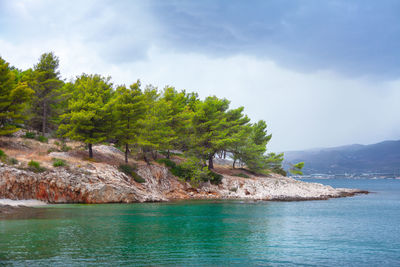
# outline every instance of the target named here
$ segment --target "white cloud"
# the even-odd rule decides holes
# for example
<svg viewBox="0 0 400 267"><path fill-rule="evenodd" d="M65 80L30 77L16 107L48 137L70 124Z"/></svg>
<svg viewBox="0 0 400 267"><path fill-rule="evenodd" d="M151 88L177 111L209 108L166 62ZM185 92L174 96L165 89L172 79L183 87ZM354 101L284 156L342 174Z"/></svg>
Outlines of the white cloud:
<svg viewBox="0 0 400 267"><path fill-rule="evenodd" d="M109 5L108 12L97 12L93 2L74 10L74 2L64 2L60 8L54 7L60 3L28 1L23 5L16 7L20 11L13 13L22 23L15 29L22 38L0 33L0 55L12 64L24 69L34 65L42 52L54 51L60 58L62 76L66 78L71 78L84 72L111 75L116 83L131 83L140 78L144 84L151 83L160 87L171 85L179 89L198 92L202 98L211 94L230 99L233 107L244 105L246 113L254 120L265 119L273 136L270 149L277 151L358 143L371 143L389 139L398 139L400 132L400 107L398 103L400 96L400 81L379 82L361 78L343 77L333 72L323 71L300 73L279 66L270 60L242 54L219 58L197 53L176 52L164 47L157 37L161 27L144 5L134 5L122 13L118 13L122 6ZM36 17L43 13L44 8L55 11L52 15L37 20ZM66 16L62 15L62 10L66 10Z"/></svg>

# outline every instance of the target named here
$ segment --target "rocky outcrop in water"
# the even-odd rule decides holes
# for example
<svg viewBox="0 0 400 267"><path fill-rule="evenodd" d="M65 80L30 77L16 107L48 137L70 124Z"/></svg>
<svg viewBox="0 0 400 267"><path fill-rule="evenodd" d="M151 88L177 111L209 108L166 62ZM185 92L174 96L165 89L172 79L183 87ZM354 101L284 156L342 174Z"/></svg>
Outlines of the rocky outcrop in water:
<svg viewBox="0 0 400 267"><path fill-rule="evenodd" d="M74 169L64 168L59 168L41 173L36 173L26 170L22 170L1 164L0 167L0 198L19 199L36 199L52 203L102 203L123 202L168 201L168 195L171 191L182 190L183 186L169 175L167 169L156 165L139 167L138 173L147 181L143 184L137 183L134 179L121 172L114 166L103 164L92 164L88 167Z"/></svg>
<svg viewBox="0 0 400 267"><path fill-rule="evenodd" d="M60 145L53 140L46 144L33 140L28 140L18 137L0 137L0 143L1 147L9 157L16 157L18 165L8 165L0 162L0 198L6 198L14 200L31 199L41 200L50 203L118 203L166 201L177 199L243 199L266 200L303 200L350 196L364 191L349 189L337 189L319 184L300 181L274 174L266 176L256 176L244 170L233 170L227 166L218 166L216 171L223 175L222 183L218 185L203 183L197 188L193 188L189 183L181 181L170 173L167 168L154 162L149 165L142 161L130 160L136 167L136 173L144 179L144 183L139 183L119 170L117 166L124 163L124 154L115 147L103 145L93 147L95 159L91 160L86 159L87 154L80 143L69 143L71 150L67 152L60 151ZM31 172L27 167L30 160L36 160L47 170L40 173ZM67 164L63 167L53 167L53 158L63 159ZM247 178L238 177L238 172L246 172Z"/></svg>
<svg viewBox="0 0 400 267"><path fill-rule="evenodd" d="M81 168L57 168L41 173L36 173L26 170L22 170L2 164L0 166L0 198L19 199L36 199L51 203L113 203L117 202L128 203L132 202L165 201L176 199L229 199L288 200L326 199L332 197L340 197L353 195L362 191L350 189L336 189L316 183L308 183L276 175L269 177L256 177L244 178L225 175L220 185L214 185L206 183L197 188L193 188L187 183L181 182L171 175L164 166L142 164L138 166L137 173L145 179L145 183L138 183L132 178L121 172L114 166L100 163L93 163Z"/></svg>

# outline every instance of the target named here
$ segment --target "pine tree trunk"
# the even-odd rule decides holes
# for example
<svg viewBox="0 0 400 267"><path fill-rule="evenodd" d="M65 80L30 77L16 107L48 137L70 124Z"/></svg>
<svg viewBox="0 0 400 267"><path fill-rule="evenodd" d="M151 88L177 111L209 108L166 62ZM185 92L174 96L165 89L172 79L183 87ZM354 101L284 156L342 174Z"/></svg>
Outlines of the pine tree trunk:
<svg viewBox="0 0 400 267"><path fill-rule="evenodd" d="M226 159L226 151L224 151L223 158Z"/></svg>
<svg viewBox="0 0 400 267"><path fill-rule="evenodd" d="M128 144L125 144L125 163L128 164L128 153L129 151Z"/></svg>
<svg viewBox="0 0 400 267"><path fill-rule="evenodd" d="M43 111L42 126L42 135L45 136L46 127L47 115L47 107L46 102L43 102Z"/></svg>
<svg viewBox="0 0 400 267"><path fill-rule="evenodd" d="M208 168L210 170L214 168L213 161L213 156L210 156L208 160L209 161Z"/></svg>
<svg viewBox="0 0 400 267"><path fill-rule="evenodd" d="M144 161L149 165L150 165L150 163L147 157L146 158L146 153L144 153L143 156Z"/></svg>
<svg viewBox="0 0 400 267"><path fill-rule="evenodd" d="M170 150L168 148L167 153L167 159L170 159Z"/></svg>
<svg viewBox="0 0 400 267"><path fill-rule="evenodd" d="M129 153L128 143L126 143L125 146L125 163L128 164L128 151ZM128 116L127 121L127 129L130 129L130 119Z"/></svg>
<svg viewBox="0 0 400 267"><path fill-rule="evenodd" d="M93 158L92 144L90 143L88 144L89 154L89 158Z"/></svg>
<svg viewBox="0 0 400 267"><path fill-rule="evenodd" d="M234 170L235 168L236 159L234 159L232 167L233 167Z"/></svg>

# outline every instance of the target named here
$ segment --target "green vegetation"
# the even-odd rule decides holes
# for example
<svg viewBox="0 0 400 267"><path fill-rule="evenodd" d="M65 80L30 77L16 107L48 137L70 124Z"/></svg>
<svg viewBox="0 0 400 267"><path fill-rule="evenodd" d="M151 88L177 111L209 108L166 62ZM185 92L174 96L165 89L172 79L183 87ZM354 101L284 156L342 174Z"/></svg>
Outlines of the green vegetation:
<svg viewBox="0 0 400 267"><path fill-rule="evenodd" d="M179 165L167 158L162 158L157 160L158 163L163 164L170 169L171 173L185 181L189 181L192 185L197 186L201 182L205 182L209 181L214 184L218 184L222 181L223 176L212 171L208 170L208 168L202 165L200 160L194 157L191 157Z"/></svg>
<svg viewBox="0 0 400 267"><path fill-rule="evenodd" d="M125 146L125 163L128 164L129 145L134 144L138 139L140 125L138 120L142 120L145 116L146 108L145 101L145 97L140 89L140 82L132 84L129 89L122 85L116 89L115 95L112 101L114 115L113 119L115 120L114 137L118 140L119 144Z"/></svg>
<svg viewBox="0 0 400 267"><path fill-rule="evenodd" d="M256 173L276 172L286 174L282 168L283 154L268 153L267 146L272 136L268 133L265 121L252 122L244 113L244 107L231 109L229 100L211 96L201 100L196 93L188 93L167 85L162 91L150 85L142 88L139 80L128 87L124 85L114 85L111 81L111 77L106 77L96 74L83 74L68 82L63 82L59 70L59 58L52 53L44 53L33 68L23 71L10 67L4 60L0 58L0 135L6 135L15 132L21 124L41 133L38 137L34 132L26 132L25 138L35 138L42 142L48 142L47 136L51 135L83 142L87 146L89 159L93 161L93 144L114 142L125 154L125 162L127 167L129 156L133 151L150 165L150 160L157 160L161 152L168 160L172 155L171 151L180 151L186 159L179 165L165 159L160 162L167 165L173 174L194 184L205 181L216 183L220 182L221 176L213 171L215 156L233 159L233 169L238 165ZM56 144L61 151L67 151L71 148L63 142ZM301 170L296 166L295 171Z"/></svg>
<svg viewBox="0 0 400 267"><path fill-rule="evenodd" d="M46 169L40 166L40 163L32 160L28 163L28 169L34 172L44 172Z"/></svg>
<svg viewBox="0 0 400 267"><path fill-rule="evenodd" d="M44 143L48 143L48 138L44 136L41 135L37 137L37 140L40 142Z"/></svg>
<svg viewBox="0 0 400 267"><path fill-rule="evenodd" d="M14 158L11 157L11 158L7 156L7 155L4 151L0 149L0 161L1 161L7 164L13 165L18 164L18 160Z"/></svg>
<svg viewBox="0 0 400 267"><path fill-rule="evenodd" d="M134 166L125 164L123 164L119 166L119 170L129 176L133 178L136 182L140 183L144 183L147 181L139 175L136 171L138 169Z"/></svg>
<svg viewBox="0 0 400 267"><path fill-rule="evenodd" d="M20 129L16 126L20 123L23 123L25 118L24 111L27 106L30 99L34 92L31 88L29 88L27 82L21 82L16 78L14 72L10 68L8 63L0 57L0 136L4 135L8 135L14 133Z"/></svg>
<svg viewBox="0 0 400 267"><path fill-rule="evenodd" d="M22 77L22 80L26 81L34 93L29 110L30 115L29 124L32 127L36 130L41 131L42 135L45 136L48 130L55 129L58 113L56 112L57 104L60 100L61 89L63 85L63 82L60 77L60 72L58 71L59 63L59 59L51 52L42 54L38 62L33 69L28 70Z"/></svg>
<svg viewBox="0 0 400 267"><path fill-rule="evenodd" d="M24 138L33 139L37 138L36 137L36 134L33 132L26 132L24 136Z"/></svg>
<svg viewBox="0 0 400 267"><path fill-rule="evenodd" d="M234 175L235 176L245 178L250 178L247 174L243 173L239 173Z"/></svg>
<svg viewBox="0 0 400 267"><path fill-rule="evenodd" d="M0 149L0 161L4 161L3 162L7 160L7 156L5 152L4 151Z"/></svg>
<svg viewBox="0 0 400 267"><path fill-rule="evenodd" d="M53 160L53 167L62 167L67 165L65 160L56 158L51 159Z"/></svg>
<svg viewBox="0 0 400 267"><path fill-rule="evenodd" d="M289 172L294 175L303 175L303 174L302 170L304 166L304 162L299 162L299 163L291 165L290 169L289 167Z"/></svg>
<svg viewBox="0 0 400 267"><path fill-rule="evenodd" d="M9 164L14 165L18 164L19 162L17 159L13 158L9 158L8 161Z"/></svg>
<svg viewBox="0 0 400 267"><path fill-rule="evenodd" d="M64 123L59 126L60 133L64 136L74 140L81 141L88 145L89 154L89 158L93 158L92 145L106 141L110 137L114 128L113 122L112 111L110 101L113 95L113 88L110 82L110 77L106 78L99 75L90 75L82 74L75 82L75 89L68 103L68 111L62 115Z"/></svg>

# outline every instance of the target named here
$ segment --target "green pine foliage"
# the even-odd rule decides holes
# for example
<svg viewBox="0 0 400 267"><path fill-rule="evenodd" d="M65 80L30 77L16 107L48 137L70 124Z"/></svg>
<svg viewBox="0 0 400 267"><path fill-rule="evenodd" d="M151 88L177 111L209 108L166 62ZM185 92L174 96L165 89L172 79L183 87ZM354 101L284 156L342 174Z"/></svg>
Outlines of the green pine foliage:
<svg viewBox="0 0 400 267"><path fill-rule="evenodd" d="M89 153L89 158L93 158L92 145L106 141L112 135L113 127L113 116L111 106L111 100L113 96L113 88L109 77L107 78L97 75L91 75L83 74L78 77L74 84L74 91L68 103L68 112L62 115L62 118L64 123L60 125L59 130L60 134L71 139L83 142L88 145Z"/></svg>
<svg viewBox="0 0 400 267"><path fill-rule="evenodd" d="M58 57L54 55L55 54L51 52L42 54L38 62L34 67L33 71L27 72L23 78L28 82L29 86L33 89L35 93L32 100L32 104L30 110L31 117L28 123L35 129L42 132L42 136L47 134L48 130L56 128L55 121L56 123L59 114L56 113L56 106L59 101L60 91L63 85L63 82L60 77L60 72L58 71L59 63Z"/></svg>
<svg viewBox="0 0 400 267"><path fill-rule="evenodd" d="M299 162L299 163L291 165L290 169L289 167L289 172L294 175L303 175L303 174L302 170L304 166L304 162Z"/></svg>
<svg viewBox="0 0 400 267"><path fill-rule="evenodd" d="M195 112L192 121L192 125L194 133L193 136L191 149L194 154L201 159L209 162L208 166L209 170L213 168L213 159L215 154L229 144L230 144L231 140L228 135L229 131L226 115L226 113L229 107L229 101L225 99L219 99L215 97L208 97L203 101L198 102L195 108Z"/></svg>
<svg viewBox="0 0 400 267"><path fill-rule="evenodd" d="M254 123L245 115L243 106L232 110L227 99L211 96L201 100L196 93L188 93L167 85L162 91L148 84L143 91L139 80L128 87L124 85L114 86L111 82L111 78L95 74L83 74L64 84L59 71L59 58L52 52L41 55L39 62L32 68L24 71L11 67L0 57L0 135L7 135L17 131L19 126L27 127L31 132L26 132L25 138L35 138L42 142L47 142L47 135L57 133L59 137L67 138L85 143L89 151L89 158L93 158L92 145L110 141L125 152L125 165L128 166L128 157L131 151L139 152L143 159L150 164L151 158L156 160L161 152L167 159L159 159L160 163L166 164L173 174L195 185L207 181L219 183L222 176L212 171L216 155L233 160L232 168L239 166L247 169L254 173L264 173L273 172L287 175L282 168L283 154L268 153L267 147L271 137L267 130L267 124L263 120ZM182 153L185 159L180 165L168 159L177 152ZM300 174L304 163L298 163L289 171L294 174ZM64 143L58 144L60 150L67 151L71 148ZM132 177L136 176L134 171L128 170ZM40 135L31 130L40 131ZM33 162L31 168L36 169ZM57 161L56 165L64 164Z"/></svg>
<svg viewBox="0 0 400 267"><path fill-rule="evenodd" d="M111 104L113 108L113 120L115 120L114 137L118 140L118 144L125 148L125 163L128 163L129 146L138 142L139 130L141 126L140 122L144 119L147 107L145 104L145 97L140 88L140 81L137 81L128 88L121 86L117 88Z"/></svg>
<svg viewBox="0 0 400 267"><path fill-rule="evenodd" d="M221 181L223 176L207 169L198 158L194 157L190 157L185 161L178 165L173 161L167 158L161 158L157 160L158 163L163 164L168 167L172 174L180 178L184 181L188 181L194 186L198 186L201 182L205 182L209 181L213 184L219 184Z"/></svg>
<svg viewBox="0 0 400 267"><path fill-rule="evenodd" d="M18 124L23 123L25 117L23 112L26 107L28 101L34 92L28 87L27 83L23 82L18 82L13 71L11 71L8 63L0 57L0 135L8 135L13 133L19 130Z"/></svg>

